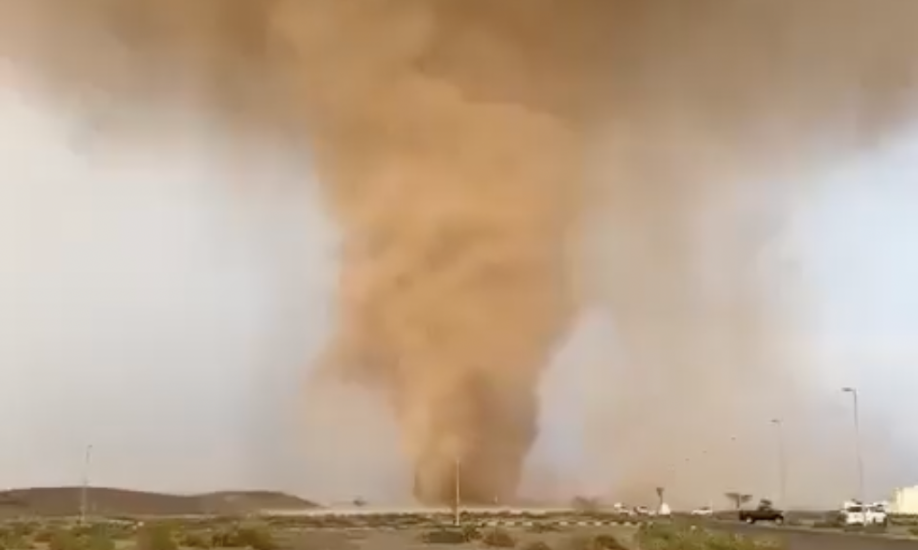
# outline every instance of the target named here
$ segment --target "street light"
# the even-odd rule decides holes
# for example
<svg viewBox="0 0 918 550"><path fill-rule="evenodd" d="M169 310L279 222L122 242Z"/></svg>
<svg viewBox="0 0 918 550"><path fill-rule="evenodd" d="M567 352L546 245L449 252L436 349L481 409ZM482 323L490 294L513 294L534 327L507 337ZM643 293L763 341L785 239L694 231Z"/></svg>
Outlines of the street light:
<svg viewBox="0 0 918 550"><path fill-rule="evenodd" d="M739 487L741 484L742 471L741 456L738 450L737 440L737 436L731 436L730 439L729 458L730 462L731 481L733 490L740 491Z"/></svg>
<svg viewBox="0 0 918 550"><path fill-rule="evenodd" d="M85 525L88 509L88 495L90 468L92 457L93 446L90 444L85 447L83 470L81 491L80 498L80 523Z"/></svg>
<svg viewBox="0 0 918 550"><path fill-rule="evenodd" d="M857 465L858 483L858 489L859 499L861 503L865 503L864 473L861 443L860 431L859 408L858 393L856 388L852 387L843 387L842 392L851 394L853 405L853 415L855 435L855 444Z"/></svg>
<svg viewBox="0 0 918 550"><path fill-rule="evenodd" d="M460 477L461 461L459 457L455 457L454 466L454 525L458 527L461 523L461 513L460 509L461 503L461 481Z"/></svg>
<svg viewBox="0 0 918 550"><path fill-rule="evenodd" d="M783 433L783 424L781 419L772 419L771 422L775 427L776 430L778 449L779 483L780 491L779 495L781 506L787 507L786 494L786 458Z"/></svg>

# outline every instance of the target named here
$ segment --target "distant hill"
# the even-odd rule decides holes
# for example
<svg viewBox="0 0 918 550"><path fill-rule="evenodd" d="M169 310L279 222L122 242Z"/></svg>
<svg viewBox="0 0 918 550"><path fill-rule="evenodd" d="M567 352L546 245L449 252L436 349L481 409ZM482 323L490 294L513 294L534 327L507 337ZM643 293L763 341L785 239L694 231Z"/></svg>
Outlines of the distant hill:
<svg viewBox="0 0 918 550"><path fill-rule="evenodd" d="M262 510L280 510L316 508L317 504L285 493L268 491L226 491L192 495L180 495L99 487L89 487L87 493L89 513L96 515L116 516L217 514L225 515L255 513ZM24 515L45 516L66 516L79 514L82 487L48 487L44 488L28 488L0 491L0 517Z"/></svg>
<svg viewBox="0 0 918 550"><path fill-rule="evenodd" d="M221 491L196 495L192 498L198 499L207 510L220 510L212 513L245 513L249 511L268 510L294 510L320 507L316 503L285 493L270 491Z"/></svg>

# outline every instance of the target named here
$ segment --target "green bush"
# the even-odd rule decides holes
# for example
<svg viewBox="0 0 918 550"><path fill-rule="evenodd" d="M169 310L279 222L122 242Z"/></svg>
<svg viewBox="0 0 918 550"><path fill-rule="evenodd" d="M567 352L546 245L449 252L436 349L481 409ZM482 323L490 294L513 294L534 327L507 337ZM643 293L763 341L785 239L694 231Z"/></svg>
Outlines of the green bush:
<svg viewBox="0 0 918 550"><path fill-rule="evenodd" d="M512 535L506 530L498 528L494 528L485 532L481 540L483 544L490 547L503 548L514 548L516 545L516 541Z"/></svg>
<svg viewBox="0 0 918 550"><path fill-rule="evenodd" d="M237 527L235 532L237 546L243 548L249 548L253 550L276 550L278 546L271 532L267 526L261 525L241 525Z"/></svg>
<svg viewBox="0 0 918 550"><path fill-rule="evenodd" d="M123 527L101 523L103 524L82 524L59 530L56 536L59 544L68 545L74 545L82 550L115 550L115 536L125 536Z"/></svg>
<svg viewBox="0 0 918 550"><path fill-rule="evenodd" d="M914 526L916 527L910 527L908 530L909 534L913 536L918 537L918 526Z"/></svg>
<svg viewBox="0 0 918 550"><path fill-rule="evenodd" d="M220 548L233 548L237 544L235 535L235 531L231 528L221 527L211 534L211 543L213 547Z"/></svg>
<svg viewBox="0 0 918 550"><path fill-rule="evenodd" d="M244 548L249 548L253 550L276 550L278 545L268 524L262 523L251 523L227 526L218 530L210 536L210 540L191 540L195 544L202 544L206 546L193 546L189 543L183 546L194 547Z"/></svg>
<svg viewBox="0 0 918 550"><path fill-rule="evenodd" d="M115 550L116 548L115 542L104 530L100 530L88 534L81 538L81 547L85 550Z"/></svg>
<svg viewBox="0 0 918 550"><path fill-rule="evenodd" d="M164 523L154 523L143 527L138 534L138 550L178 550L178 546L171 525Z"/></svg>

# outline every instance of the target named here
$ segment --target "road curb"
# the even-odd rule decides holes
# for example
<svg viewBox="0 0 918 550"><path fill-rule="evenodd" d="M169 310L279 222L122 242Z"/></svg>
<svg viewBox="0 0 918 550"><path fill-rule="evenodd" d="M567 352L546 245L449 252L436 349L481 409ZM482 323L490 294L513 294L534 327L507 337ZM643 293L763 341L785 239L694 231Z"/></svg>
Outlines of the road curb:
<svg viewBox="0 0 918 550"><path fill-rule="evenodd" d="M631 521L537 521L524 520L522 521L508 520L503 521L499 520L481 522L479 526L491 527L512 526L531 527L545 525L564 527L582 527L623 526L640 526L651 522Z"/></svg>

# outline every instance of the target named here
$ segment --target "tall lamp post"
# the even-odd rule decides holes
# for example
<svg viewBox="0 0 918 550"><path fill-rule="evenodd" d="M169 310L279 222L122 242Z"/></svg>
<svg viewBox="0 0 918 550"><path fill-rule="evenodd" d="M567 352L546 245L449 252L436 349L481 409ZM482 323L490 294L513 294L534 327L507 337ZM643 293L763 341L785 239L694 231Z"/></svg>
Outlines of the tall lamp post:
<svg viewBox="0 0 918 550"><path fill-rule="evenodd" d="M853 387L843 387L842 392L850 394L852 398L853 408L853 416L855 435L855 444L858 480L858 498L863 504L865 501L864 470L861 444L858 393L857 389Z"/></svg>
<svg viewBox="0 0 918 550"><path fill-rule="evenodd" d="M81 489L80 498L80 523L85 525L88 511L88 501L89 479L93 447L90 443L85 448Z"/></svg>
<svg viewBox="0 0 918 550"><path fill-rule="evenodd" d="M454 524L457 527L461 525L461 459L457 456L454 461L454 504L453 502Z"/></svg>
<svg viewBox="0 0 918 550"><path fill-rule="evenodd" d="M777 439L778 457L779 490L779 495L781 506L787 508L786 491L786 459L783 430L783 424L781 419L772 419L771 422L775 427Z"/></svg>

